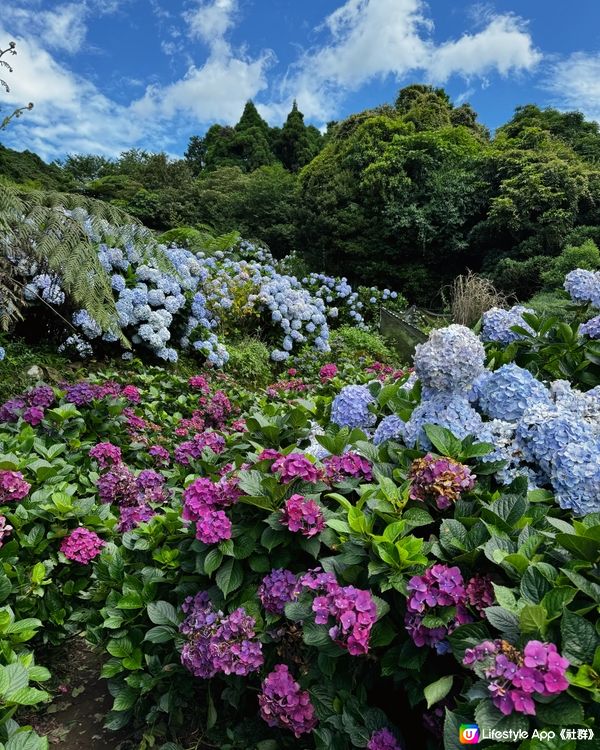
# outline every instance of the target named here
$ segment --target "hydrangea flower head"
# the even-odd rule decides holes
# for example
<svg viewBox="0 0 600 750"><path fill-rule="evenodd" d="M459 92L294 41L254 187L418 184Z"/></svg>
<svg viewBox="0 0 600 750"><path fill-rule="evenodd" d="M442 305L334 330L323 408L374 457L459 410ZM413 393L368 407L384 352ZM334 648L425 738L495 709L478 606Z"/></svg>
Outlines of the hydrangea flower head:
<svg viewBox="0 0 600 750"><path fill-rule="evenodd" d="M534 333L533 329L526 323L522 316L525 313L534 313L534 310L517 304L508 310L495 307L484 313L482 319L483 324L481 337L484 342L494 342L507 345L524 337L523 335L512 330L513 327L518 326L532 334Z"/></svg>
<svg viewBox="0 0 600 750"><path fill-rule="evenodd" d="M445 328L435 330L431 333L427 342L417 345L414 357L414 367L416 375L425 387L438 391L453 393L467 392L484 369L485 351L480 339L469 329L464 326L453 324Z"/></svg>
<svg viewBox="0 0 600 750"><path fill-rule="evenodd" d="M301 735L311 732L318 723L308 692L302 690L290 673L287 665L277 664L263 682L261 692L258 697L261 717L270 726L290 730L298 739Z"/></svg>
<svg viewBox="0 0 600 750"><path fill-rule="evenodd" d="M466 397L462 395L441 393L423 400L414 410L404 429L404 441L408 447L413 447L418 444L422 449L430 449L432 446L424 428L426 424L433 424L441 426L451 431L454 436L462 440L469 435L481 435L483 423L481 417L473 408Z"/></svg>
<svg viewBox="0 0 600 750"><path fill-rule="evenodd" d="M104 442L97 444L90 449L89 454L90 457L96 460L100 468L106 468L111 465L120 463L122 459L122 454L120 448L109 442Z"/></svg>
<svg viewBox="0 0 600 750"><path fill-rule="evenodd" d="M439 457L428 453L425 457L414 460L411 466L409 477L411 481L410 492L411 499L425 502L429 500L433 501L440 510L447 509L461 497L462 493L472 490L475 485L475 477L467 466L445 457Z"/></svg>
<svg viewBox="0 0 600 750"><path fill-rule="evenodd" d="M29 492L31 485L26 481L21 473L17 471L5 470L0 470L0 504L5 504L9 502L23 499Z"/></svg>
<svg viewBox="0 0 600 750"><path fill-rule="evenodd" d="M325 528L325 523L323 513L319 505L313 500L308 499L298 494L293 494L286 502L281 514L281 521L291 532L299 532L304 536L310 538L321 532Z"/></svg>
<svg viewBox="0 0 600 750"><path fill-rule="evenodd" d="M290 571L285 569L274 569L268 575L264 577L260 585L257 593L262 605L266 611L275 614L282 614L287 603L293 600L297 597L299 590L297 576Z"/></svg>
<svg viewBox="0 0 600 750"><path fill-rule="evenodd" d="M339 394L333 399L331 413L331 421L339 427L362 428L372 427L376 420L376 416L368 407L376 401L366 385L348 385L343 387Z"/></svg>
<svg viewBox="0 0 600 750"><path fill-rule="evenodd" d="M406 423L399 417L395 415L388 415L382 419L375 431L373 438L373 443L378 446L389 440L402 441L404 436Z"/></svg>
<svg viewBox="0 0 600 750"><path fill-rule="evenodd" d="M372 733L372 734L367 744L367 750L401 750L401 747L392 733L387 728L383 728Z"/></svg>
<svg viewBox="0 0 600 750"><path fill-rule="evenodd" d="M99 555L106 543L95 532L83 527L79 527L73 531L61 541L60 551L69 559L84 564L88 564L92 560Z"/></svg>
<svg viewBox="0 0 600 750"><path fill-rule="evenodd" d="M503 366L485 378L478 388L478 400L480 409L484 414L492 419L499 419L515 422L519 420L527 408L535 403L550 404L550 394L543 384L528 371L511 362Z"/></svg>
<svg viewBox="0 0 600 750"><path fill-rule="evenodd" d="M286 484L298 478L308 483L315 483L319 477L317 469L312 463L304 454L296 453L291 453L284 456L280 456L271 466L271 471L279 473L281 481Z"/></svg>

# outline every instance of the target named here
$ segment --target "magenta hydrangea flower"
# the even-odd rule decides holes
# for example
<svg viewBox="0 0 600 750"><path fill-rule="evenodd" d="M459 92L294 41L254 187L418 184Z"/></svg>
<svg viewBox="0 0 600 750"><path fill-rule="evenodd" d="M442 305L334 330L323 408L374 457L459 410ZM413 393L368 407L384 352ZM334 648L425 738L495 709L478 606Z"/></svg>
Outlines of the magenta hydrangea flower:
<svg viewBox="0 0 600 750"><path fill-rule="evenodd" d="M372 734L367 744L367 750L401 750L401 747L394 736L389 729L383 728L372 733Z"/></svg>
<svg viewBox="0 0 600 750"><path fill-rule="evenodd" d="M140 523L149 521L156 515L156 511L148 505L144 503L139 504L123 506L119 510L119 522L117 526L117 531L121 533L127 532L138 526Z"/></svg>
<svg viewBox="0 0 600 750"><path fill-rule="evenodd" d="M297 453L291 453L285 456L281 456L271 465L271 472L279 472L281 481L287 483L299 478L306 482L313 483L317 482L319 474L316 468L312 463L305 455Z"/></svg>
<svg viewBox="0 0 600 750"><path fill-rule="evenodd" d="M55 399L55 395L53 389L49 386L45 385L41 385L33 388L28 391L25 396L29 405L43 408L47 408L53 404Z"/></svg>
<svg viewBox="0 0 600 750"><path fill-rule="evenodd" d="M214 544L231 538L232 528L231 522L223 510L215 510L205 507L200 516L196 521L196 538L206 544Z"/></svg>
<svg viewBox="0 0 600 750"><path fill-rule="evenodd" d="M291 731L298 739L301 735L311 732L316 726L318 722L308 692L301 690L300 686L293 678L286 664L278 664L262 683L262 690L258 697L261 718L271 727L277 727Z"/></svg>
<svg viewBox="0 0 600 750"><path fill-rule="evenodd" d="M60 551L69 559L83 564L87 564L100 554L100 553L106 542L99 537L95 532L83 527L79 527L73 531L61 541Z"/></svg>
<svg viewBox="0 0 600 750"><path fill-rule="evenodd" d="M423 501L432 500L440 510L448 508L461 497L461 493L472 490L475 485L475 477L467 466L445 457L438 457L428 453L425 457L417 459L412 463L409 477L411 481L410 499Z"/></svg>
<svg viewBox="0 0 600 750"><path fill-rule="evenodd" d="M197 376L193 376L189 378L188 383L191 388L198 390L204 393L210 393L210 386L207 380L204 376L199 375Z"/></svg>
<svg viewBox="0 0 600 750"><path fill-rule="evenodd" d="M35 406L31 406L24 410L22 414L23 420L32 426L36 426L40 424L44 417L44 411L41 407Z"/></svg>
<svg viewBox="0 0 600 750"><path fill-rule="evenodd" d="M318 568L308 572L300 578L299 586L316 592L312 605L316 624L329 624L332 619L333 623L329 630L330 637L352 655L368 654L370 633L377 619L377 607L369 591L358 589L352 586L341 587L332 573L324 573Z"/></svg>
<svg viewBox="0 0 600 750"><path fill-rule="evenodd" d="M139 403L141 400L141 396L140 392L136 386L132 385L127 385L123 387L120 395L122 396L132 403Z"/></svg>
<svg viewBox="0 0 600 750"><path fill-rule="evenodd" d="M100 468L106 468L111 465L120 463L122 460L122 454L120 448L109 442L103 442L97 444L90 449L89 454L90 457L96 460Z"/></svg>
<svg viewBox="0 0 600 750"><path fill-rule="evenodd" d="M9 536L13 529L13 527L7 523L7 520L5 516L0 516L0 547L2 547L5 539Z"/></svg>
<svg viewBox="0 0 600 750"><path fill-rule="evenodd" d="M170 463L170 454L168 450L162 446L158 445L152 445L148 451L149 455L153 457L155 461L156 465L161 466L162 465L166 465Z"/></svg>
<svg viewBox="0 0 600 750"><path fill-rule="evenodd" d="M138 502L144 504L149 502L162 504L169 499L169 492L164 486L166 479L163 475L151 469L145 469L140 472L136 479L136 486L138 490Z"/></svg>
<svg viewBox="0 0 600 750"><path fill-rule="evenodd" d="M466 608L467 596L461 571L458 567L449 567L440 563L428 568L422 576L413 576L408 583L407 612L405 618L405 627L416 645L420 647L424 646L435 647L438 653L446 653L449 649L447 638L458 626L469 622L473 619ZM424 623L426 617L444 614L444 608L454 607L454 614L444 626L428 627Z"/></svg>
<svg viewBox="0 0 600 750"><path fill-rule="evenodd" d="M29 492L31 485L26 481L21 473L17 471L7 470L0 470L0 504L23 499Z"/></svg>
<svg viewBox="0 0 600 750"><path fill-rule="evenodd" d="M298 494L293 494L286 502L284 507L281 512L281 521L291 532L299 532L306 537L310 538L321 532L325 527L325 522L322 510L318 504L313 500L308 499Z"/></svg>
<svg viewBox="0 0 600 750"><path fill-rule="evenodd" d="M183 442L175 448L175 459L180 463L184 465L189 465L190 461L201 457L204 450L208 448L218 455L225 450L225 440L223 436L215 432L208 431L201 434L195 434L191 440Z"/></svg>
<svg viewBox="0 0 600 750"><path fill-rule="evenodd" d="M101 502L108 504L136 505L138 501L138 490L134 475L125 464L119 463L113 466L105 473L98 478L97 485Z"/></svg>
<svg viewBox="0 0 600 750"><path fill-rule="evenodd" d="M262 644L257 640L255 631L256 621L240 607L227 617L220 611L215 610L206 592L202 592L193 597L187 597L182 606L183 613L187 615L180 627L180 632L187 638L181 656L181 663L195 676L208 679L219 672L244 676L259 669L263 665Z"/></svg>
<svg viewBox="0 0 600 750"><path fill-rule="evenodd" d="M282 456L280 452L276 450L267 448L268 449L263 449L257 458L257 461L262 461L269 460L273 461L282 458Z"/></svg>
<svg viewBox="0 0 600 750"><path fill-rule="evenodd" d="M466 596L468 604L475 609L480 616L483 617L485 608L493 605L495 601L495 596L491 578L487 575L476 575L468 581L466 588Z"/></svg>
<svg viewBox="0 0 600 750"><path fill-rule="evenodd" d="M551 697L568 689L569 685L565 673L570 664L568 660L561 656L553 643L545 643L535 640L529 641L522 652L506 641L500 639L493 641L485 641L478 645L465 651L463 664L472 668L480 678L485 679L494 704L503 714L508 715L514 712L530 715L536 715L535 694L547 697Z"/></svg>
<svg viewBox="0 0 600 750"><path fill-rule="evenodd" d="M333 363L329 363L324 365L320 368L319 375L322 382L324 383L332 379L337 375L338 371L337 365Z"/></svg>
<svg viewBox="0 0 600 750"><path fill-rule="evenodd" d="M219 481L215 482L205 477L200 477L193 481L184 491L183 496L184 504L182 516L185 520L197 521L206 508L220 508L227 507L236 503L240 495L236 480L232 478L221 477Z"/></svg>
<svg viewBox="0 0 600 750"><path fill-rule="evenodd" d="M266 611L275 614L282 614L287 603L294 600L297 596L299 591L297 576L287 569L274 569L268 575L264 577L260 585L257 593L262 605Z"/></svg>
<svg viewBox="0 0 600 750"><path fill-rule="evenodd" d="M372 478L372 468L370 462L356 453L349 451L340 456L333 455L323 459L323 464L325 468L325 476L328 481L333 482L341 482L348 477L363 479L370 482Z"/></svg>
<svg viewBox="0 0 600 750"><path fill-rule="evenodd" d="M17 422L21 412L26 406L26 401L22 398L17 397L4 402L0 407L0 423L10 423Z"/></svg>

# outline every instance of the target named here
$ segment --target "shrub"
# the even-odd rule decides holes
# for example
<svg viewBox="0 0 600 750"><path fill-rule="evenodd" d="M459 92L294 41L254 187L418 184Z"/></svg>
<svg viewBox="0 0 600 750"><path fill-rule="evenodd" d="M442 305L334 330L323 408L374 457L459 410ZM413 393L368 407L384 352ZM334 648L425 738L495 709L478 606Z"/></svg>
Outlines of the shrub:
<svg viewBox="0 0 600 750"><path fill-rule="evenodd" d="M368 361L379 361L385 363L393 363L397 358L382 337L377 334L346 325L332 332L330 337L331 357L332 361L355 361L358 357Z"/></svg>
<svg viewBox="0 0 600 750"><path fill-rule="evenodd" d="M234 344L228 344L229 358L225 370L242 384L252 387L264 387L271 381L273 376L268 348L260 340L249 338L241 340Z"/></svg>

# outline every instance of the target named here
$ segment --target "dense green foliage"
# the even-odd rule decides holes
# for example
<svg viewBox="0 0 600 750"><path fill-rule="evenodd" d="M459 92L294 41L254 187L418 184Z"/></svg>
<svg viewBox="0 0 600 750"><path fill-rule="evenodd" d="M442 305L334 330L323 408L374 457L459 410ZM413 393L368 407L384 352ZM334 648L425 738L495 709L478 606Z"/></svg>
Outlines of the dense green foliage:
<svg viewBox="0 0 600 750"><path fill-rule="evenodd" d="M398 287L411 301L441 307L440 287L467 269L487 274L502 291L524 299L555 284L564 264L552 265L567 246L579 247L588 240L600 243L600 135L597 123L587 122L582 115L525 105L492 138L468 103L455 108L444 90L415 84L401 90L395 103L352 115L343 122L331 123L325 135L305 122L295 103L282 127L271 127L249 101L235 127L212 125L204 136L194 135L182 160L133 148L114 160L94 155L70 155L62 165L44 165L32 154L0 150L0 174L22 183L34 181L45 187L64 186L123 208L150 227L161 232L181 227L194 228L209 225L217 234L237 230L244 236L265 242L277 258L294 251L315 269L348 276L350 280Z"/></svg>

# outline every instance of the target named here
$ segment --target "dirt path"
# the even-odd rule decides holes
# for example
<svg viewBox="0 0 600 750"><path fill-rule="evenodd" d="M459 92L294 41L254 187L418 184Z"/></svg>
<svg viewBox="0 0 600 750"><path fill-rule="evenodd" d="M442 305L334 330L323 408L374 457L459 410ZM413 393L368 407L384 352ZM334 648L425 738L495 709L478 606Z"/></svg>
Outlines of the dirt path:
<svg viewBox="0 0 600 750"><path fill-rule="evenodd" d="M103 728L105 717L112 704L112 699L107 689L107 681L99 678L101 662L82 639L73 642L57 664L49 666L54 675L57 675L61 682L59 693L43 712L20 717L20 723L31 724L38 733L47 737L51 747L55 746L65 750L122 750L125 744L123 735Z"/></svg>

